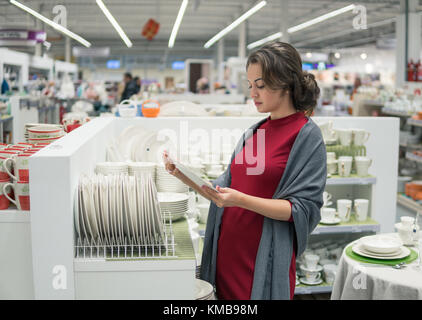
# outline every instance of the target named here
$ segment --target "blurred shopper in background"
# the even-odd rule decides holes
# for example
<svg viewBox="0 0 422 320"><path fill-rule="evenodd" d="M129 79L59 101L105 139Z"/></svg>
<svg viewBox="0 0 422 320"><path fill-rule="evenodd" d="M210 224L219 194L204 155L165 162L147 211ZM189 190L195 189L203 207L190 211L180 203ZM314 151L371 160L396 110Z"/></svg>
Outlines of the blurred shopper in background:
<svg viewBox="0 0 422 320"><path fill-rule="evenodd" d="M128 72L124 74L123 82L125 83L125 87L123 92L121 96L120 102L127 99L130 99L130 97L138 92L140 90L137 90L137 86L133 78L131 73Z"/></svg>

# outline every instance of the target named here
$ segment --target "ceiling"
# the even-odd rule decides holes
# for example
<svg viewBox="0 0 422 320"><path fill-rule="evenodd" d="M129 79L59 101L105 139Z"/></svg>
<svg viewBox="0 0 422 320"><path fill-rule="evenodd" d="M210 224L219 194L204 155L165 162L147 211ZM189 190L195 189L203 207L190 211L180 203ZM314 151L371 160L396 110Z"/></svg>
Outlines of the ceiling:
<svg viewBox="0 0 422 320"><path fill-rule="evenodd" d="M203 48L204 43L255 4L257 0L190 0L173 49L167 49L168 40L182 0L104 0L105 4L134 44L132 48L127 48L97 5L95 0L21 0L21 2L48 17L54 18L53 7L59 4L64 5L67 11L67 27L92 43L93 47L109 46L111 51L111 56L135 56L139 60L146 62L191 58L215 58L217 54L217 44L208 49ZM268 4L249 19L247 21L247 44L253 42L280 30L280 18L284 9L288 11L288 25L293 26L326 13L353 4L361 4L366 7L368 30L354 30L352 24L355 15L351 11L291 35L290 42L299 49L308 50L324 50L360 46L375 43L377 38L386 37L391 38L395 36L395 27L394 18L400 11L400 0L371 0L355 2L342 0L290 0L287 7L283 0L267 0ZM6 0L0 0L0 28L9 27L35 28L35 19L20 9L12 5ZM47 25L45 29L52 44L51 53L64 56L64 40L62 36ZM141 36L141 29L150 17L160 22L160 30L154 40L148 41ZM239 30L235 29L224 38L225 52L226 57L237 55ZM422 7L420 3L417 11L422 11ZM80 45L73 41L71 45Z"/></svg>

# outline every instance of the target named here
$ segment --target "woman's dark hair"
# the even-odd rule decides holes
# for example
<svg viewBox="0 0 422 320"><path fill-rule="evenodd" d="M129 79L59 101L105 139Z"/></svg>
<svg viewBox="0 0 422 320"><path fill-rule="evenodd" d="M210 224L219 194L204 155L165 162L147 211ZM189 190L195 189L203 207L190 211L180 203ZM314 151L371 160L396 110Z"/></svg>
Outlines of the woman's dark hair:
<svg viewBox="0 0 422 320"><path fill-rule="evenodd" d="M287 43L276 41L264 46L250 54L247 61L246 70L252 64L258 63L262 69L262 78L265 85L273 90L288 90L292 99L293 105L297 111L303 111L310 116L317 103L320 91L316 81L314 75L302 70L302 61L300 55L294 47Z"/></svg>

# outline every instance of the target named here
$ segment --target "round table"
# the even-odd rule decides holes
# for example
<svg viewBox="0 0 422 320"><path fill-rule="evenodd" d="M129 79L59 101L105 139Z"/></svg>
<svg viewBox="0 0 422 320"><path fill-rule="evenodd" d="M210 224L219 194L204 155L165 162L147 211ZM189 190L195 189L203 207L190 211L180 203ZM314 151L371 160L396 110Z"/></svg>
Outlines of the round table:
<svg viewBox="0 0 422 320"><path fill-rule="evenodd" d="M333 287L331 298L333 300L345 299L348 300L376 300L387 299L396 300L400 299L413 300L422 300L422 268L419 267L417 259L401 269L395 269L391 266L364 263L355 260L346 255L344 250L341 257ZM399 238L397 233L385 234ZM418 248L412 247L417 253Z"/></svg>

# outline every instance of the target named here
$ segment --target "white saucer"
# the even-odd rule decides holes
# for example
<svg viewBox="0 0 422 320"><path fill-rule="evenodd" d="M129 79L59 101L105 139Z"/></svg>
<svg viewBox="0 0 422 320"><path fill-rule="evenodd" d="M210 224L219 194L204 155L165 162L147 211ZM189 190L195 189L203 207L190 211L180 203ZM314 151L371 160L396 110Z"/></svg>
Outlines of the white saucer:
<svg viewBox="0 0 422 320"><path fill-rule="evenodd" d="M311 282L307 280L306 279L305 277L301 277L300 280L301 283L308 285L317 285L322 283L324 281L320 278L319 280L312 282Z"/></svg>
<svg viewBox="0 0 422 320"><path fill-rule="evenodd" d="M300 269L306 272L306 271L313 272L319 272L323 270L323 267L321 265L317 265L316 268L317 269L310 269L308 268L304 265L300 265Z"/></svg>
<svg viewBox="0 0 422 320"><path fill-rule="evenodd" d="M326 139L325 142L326 145L332 145L337 144L337 139Z"/></svg>
<svg viewBox="0 0 422 320"><path fill-rule="evenodd" d="M335 218L332 220L322 220L319 222L320 224L333 225L339 224L341 221L341 219L339 218Z"/></svg>

